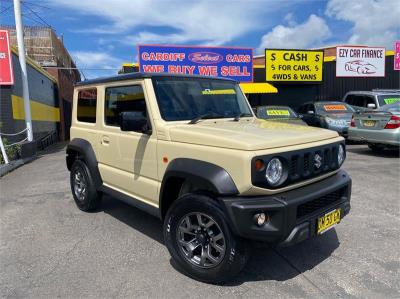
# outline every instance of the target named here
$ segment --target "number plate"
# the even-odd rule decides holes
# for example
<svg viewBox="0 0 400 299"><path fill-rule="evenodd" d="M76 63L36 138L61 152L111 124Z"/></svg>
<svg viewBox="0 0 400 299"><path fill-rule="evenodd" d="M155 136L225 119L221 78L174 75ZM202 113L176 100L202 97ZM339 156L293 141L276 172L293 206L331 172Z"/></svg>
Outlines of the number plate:
<svg viewBox="0 0 400 299"><path fill-rule="evenodd" d="M336 224L340 222L341 216L341 211L340 209L336 209L318 218L317 223L317 234L321 234L334 227Z"/></svg>
<svg viewBox="0 0 400 299"><path fill-rule="evenodd" d="M373 127L375 125L375 121L371 120L367 120L363 122L363 125L366 127Z"/></svg>

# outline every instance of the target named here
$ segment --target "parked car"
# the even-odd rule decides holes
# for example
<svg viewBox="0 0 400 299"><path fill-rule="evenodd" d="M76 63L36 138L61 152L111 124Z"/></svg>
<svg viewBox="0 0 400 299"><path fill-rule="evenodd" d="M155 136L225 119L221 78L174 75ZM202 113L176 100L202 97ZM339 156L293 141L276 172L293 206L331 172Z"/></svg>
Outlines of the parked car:
<svg viewBox="0 0 400 299"><path fill-rule="evenodd" d="M372 109L376 109L384 105L390 104L395 102L400 101L400 90L382 90L376 89L378 90L366 91L351 91L345 94L342 101L350 105L357 111L363 111Z"/></svg>
<svg viewBox="0 0 400 299"><path fill-rule="evenodd" d="M368 146L374 151L379 152L386 148L393 148L391 147L399 148L400 144L400 102L399 102L383 106L377 110L366 112L356 112L353 116L349 130L349 140L367 142Z"/></svg>
<svg viewBox="0 0 400 299"><path fill-rule="evenodd" d="M306 103L299 107L298 111L301 115L302 119L309 125L318 127L325 128L336 131L343 136L347 138L348 130L354 109L350 106L345 103L337 101L323 101L319 102L312 102Z"/></svg>
<svg viewBox="0 0 400 299"><path fill-rule="evenodd" d="M302 119L294 110L287 106L260 106L255 108L254 109L255 113L258 118L262 119L269 120L286 123L291 124L303 125L307 125Z"/></svg>
<svg viewBox="0 0 400 299"><path fill-rule="evenodd" d="M228 280L241 271L247 262L249 245L252 240L266 242L272 245L288 246L322 234L339 223L350 212L351 179L345 171L340 169L346 156L344 139L335 132L311 127L268 122L255 117L247 100L236 81L222 78L166 74L133 73L81 82L75 86L72 115L71 140L67 148L66 164L70 174L71 191L77 207L86 212L100 207L102 194L108 194L161 219L164 242L178 268L192 278L207 282L215 283Z"/></svg>

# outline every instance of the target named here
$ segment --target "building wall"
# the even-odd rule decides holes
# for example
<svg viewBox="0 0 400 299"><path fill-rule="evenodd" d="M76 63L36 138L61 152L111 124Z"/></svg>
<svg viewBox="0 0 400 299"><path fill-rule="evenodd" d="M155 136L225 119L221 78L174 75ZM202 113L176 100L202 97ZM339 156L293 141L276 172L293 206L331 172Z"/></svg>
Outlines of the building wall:
<svg viewBox="0 0 400 299"><path fill-rule="evenodd" d="M255 94L249 95L249 100L252 106L267 105L286 105L295 108L306 102L312 101L333 100L341 100L348 91L358 90L387 89L400 89L400 72L393 69L394 58L393 55L386 56L386 76L382 78L336 78L336 61L324 61L323 82L319 84L301 84L291 83L292 84L272 83L278 89L278 93L274 94ZM254 68L254 82L265 82L265 68Z"/></svg>
<svg viewBox="0 0 400 299"><path fill-rule="evenodd" d="M45 71L41 70L39 66L31 62L27 64L28 82L30 95L31 105L32 122L34 139L39 140L46 135L58 130L60 121L60 114L57 93L57 87L55 79L45 75ZM0 87L0 132L5 133L15 133L25 129L25 116L23 102L21 71L18 55L12 51L12 57L14 76L14 85ZM17 141L25 138L26 134L22 134L16 137L7 137L11 141Z"/></svg>

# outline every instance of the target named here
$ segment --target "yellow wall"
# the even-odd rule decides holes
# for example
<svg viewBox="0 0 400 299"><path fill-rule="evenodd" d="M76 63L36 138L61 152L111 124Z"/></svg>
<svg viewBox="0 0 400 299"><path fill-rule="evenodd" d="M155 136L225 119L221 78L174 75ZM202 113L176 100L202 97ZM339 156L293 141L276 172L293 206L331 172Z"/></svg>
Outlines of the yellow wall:
<svg viewBox="0 0 400 299"><path fill-rule="evenodd" d="M31 99L30 101L31 111L31 116L33 121L43 121L60 122L60 112L59 108L40 103ZM12 104L13 118L17 120L24 120L25 118L24 107L24 103L23 98L19 97L15 95L11 95L12 100Z"/></svg>

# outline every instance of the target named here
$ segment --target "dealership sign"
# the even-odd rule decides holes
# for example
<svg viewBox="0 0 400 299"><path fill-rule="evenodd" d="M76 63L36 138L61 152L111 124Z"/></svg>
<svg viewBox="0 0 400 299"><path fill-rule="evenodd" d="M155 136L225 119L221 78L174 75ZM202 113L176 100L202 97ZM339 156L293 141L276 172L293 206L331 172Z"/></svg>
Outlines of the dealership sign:
<svg viewBox="0 0 400 299"><path fill-rule="evenodd" d="M253 78L253 50L249 48L208 47L182 46L139 45L138 49L139 61L139 70L142 72L199 75L211 76L229 78L242 82L252 82Z"/></svg>
<svg viewBox="0 0 400 299"><path fill-rule="evenodd" d="M396 41L394 49L395 49L394 54L394 70L400 70L400 41Z"/></svg>
<svg viewBox="0 0 400 299"><path fill-rule="evenodd" d="M385 48L379 47L337 47L336 58L336 77L385 77L385 55L386 53Z"/></svg>
<svg viewBox="0 0 400 299"><path fill-rule="evenodd" d="M14 83L13 68L12 63L12 59L9 40L9 35L7 30L0 30L0 85L13 85Z"/></svg>
<svg viewBox="0 0 400 299"><path fill-rule="evenodd" d="M323 51L303 50L289 50L267 49L265 51L265 59L266 81L275 82L322 82L323 60Z"/></svg>

